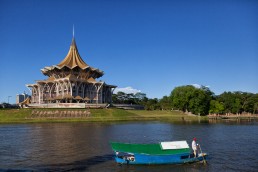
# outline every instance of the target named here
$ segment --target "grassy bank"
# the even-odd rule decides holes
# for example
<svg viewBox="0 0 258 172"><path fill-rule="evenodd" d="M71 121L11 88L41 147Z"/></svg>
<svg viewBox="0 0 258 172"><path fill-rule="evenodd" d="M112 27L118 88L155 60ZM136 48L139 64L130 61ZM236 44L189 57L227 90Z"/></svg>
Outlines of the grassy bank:
<svg viewBox="0 0 258 172"><path fill-rule="evenodd" d="M78 118L31 118L32 109L0 109L0 123L26 123L49 122L102 122L123 121L172 121L170 122L177 121L197 121L201 119L206 119L206 117L189 116L177 111L157 111L135 110L128 110L116 109L111 108L111 109L90 109L91 114L90 117ZM66 110L75 110L75 109L59 109L59 111ZM47 111L54 109L37 109ZM81 109L76 109L77 110Z"/></svg>

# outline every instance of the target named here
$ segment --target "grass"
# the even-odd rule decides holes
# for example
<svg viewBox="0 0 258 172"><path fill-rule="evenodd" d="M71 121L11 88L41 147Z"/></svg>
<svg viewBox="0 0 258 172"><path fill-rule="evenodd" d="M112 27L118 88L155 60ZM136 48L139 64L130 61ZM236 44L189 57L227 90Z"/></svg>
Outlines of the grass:
<svg viewBox="0 0 258 172"><path fill-rule="evenodd" d="M126 121L167 121L172 122L183 121L192 122L197 121L201 119L208 119L205 117L201 117L186 115L181 112L177 111L157 111L135 110L125 110L119 109L112 108L108 109L90 109L91 114L90 117L82 118L37 118L31 119L31 114L33 109L0 109L0 123L26 123L59 122L105 122ZM58 109L61 110L83 110L81 109ZM34 109L37 110L41 110L48 111L54 109Z"/></svg>
<svg viewBox="0 0 258 172"><path fill-rule="evenodd" d="M30 109L1 109L0 112L0 123L9 123L9 122L14 123L18 123L22 122L21 123L25 121L26 117L30 116L32 110Z"/></svg>

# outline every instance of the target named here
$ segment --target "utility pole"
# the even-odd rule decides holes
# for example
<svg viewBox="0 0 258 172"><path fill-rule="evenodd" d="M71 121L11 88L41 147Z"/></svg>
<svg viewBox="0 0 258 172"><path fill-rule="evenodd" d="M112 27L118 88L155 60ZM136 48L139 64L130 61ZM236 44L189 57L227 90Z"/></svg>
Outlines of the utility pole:
<svg viewBox="0 0 258 172"><path fill-rule="evenodd" d="M9 98L13 96L8 96L8 105L9 103Z"/></svg>

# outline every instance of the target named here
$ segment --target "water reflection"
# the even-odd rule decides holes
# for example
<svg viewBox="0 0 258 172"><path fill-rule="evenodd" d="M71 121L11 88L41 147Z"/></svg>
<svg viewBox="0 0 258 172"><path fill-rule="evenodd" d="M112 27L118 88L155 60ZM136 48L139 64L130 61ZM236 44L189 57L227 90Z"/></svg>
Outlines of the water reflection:
<svg viewBox="0 0 258 172"><path fill-rule="evenodd" d="M192 123L184 122L180 123L158 122L112 123L66 123L44 124L0 125L0 171L10 169L18 170L53 171L122 171L148 171L152 172L159 171L217 171L221 170L225 171L229 170L236 171L242 170L251 171L258 169L258 164L256 156L258 153L257 147L258 143L257 133L258 129L257 121L217 121L212 120L208 121L200 121L200 123ZM187 140L189 144L193 137L198 137L198 142L202 145L202 150L210 154L209 165L205 166L201 164L177 165L143 166L129 166L125 165L121 166L115 163L112 151L109 145L110 141L115 141L137 143L156 143L161 141L180 140Z"/></svg>
<svg viewBox="0 0 258 172"><path fill-rule="evenodd" d="M113 154L105 154L107 155L95 156L82 160L80 160L68 163L61 163L45 164L41 166L37 166L33 167L36 168L33 170L48 171L88 171L92 166L96 166L106 162L114 160L113 159Z"/></svg>
<svg viewBox="0 0 258 172"><path fill-rule="evenodd" d="M254 118L247 118L243 119L239 118L235 118L231 119L209 119L207 122L210 124L216 124L223 123L234 124L238 125L241 124L245 124L249 125L254 124L258 124L258 119Z"/></svg>

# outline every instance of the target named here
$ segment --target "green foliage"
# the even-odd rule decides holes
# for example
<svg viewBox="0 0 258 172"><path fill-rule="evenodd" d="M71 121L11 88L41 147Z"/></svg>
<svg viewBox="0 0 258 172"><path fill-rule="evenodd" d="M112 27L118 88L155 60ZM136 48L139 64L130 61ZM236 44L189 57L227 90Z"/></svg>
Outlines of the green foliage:
<svg viewBox="0 0 258 172"><path fill-rule="evenodd" d="M186 85L188 86L181 86L177 87L172 91L170 96L172 103L172 107L175 109L181 110L185 112L190 112L197 115L207 115L209 111L209 105L210 101L212 98L213 93L206 87L197 88L191 85Z"/></svg>
<svg viewBox="0 0 258 172"><path fill-rule="evenodd" d="M243 92L242 94L242 98L243 102L242 108L244 112L254 113L258 113L258 108L257 110L258 106L257 108L258 104L258 94L247 93Z"/></svg>
<svg viewBox="0 0 258 172"><path fill-rule="evenodd" d="M204 115L208 114L209 108L209 103L211 99L210 95L206 94L206 92L204 90L200 89L195 89L192 93L193 96L192 97L189 102L189 111L193 113L193 114Z"/></svg>
<svg viewBox="0 0 258 172"><path fill-rule="evenodd" d="M241 92L237 91L239 92L225 92L218 96L217 99L218 101L223 102L224 108L225 108L223 113L241 113L245 112L252 113L257 113L257 105L256 105L258 102L258 94L254 94L245 92Z"/></svg>
<svg viewBox="0 0 258 172"><path fill-rule="evenodd" d="M187 85L185 86L181 86L174 88L169 96L165 96L159 100L156 98L152 99L148 99L144 93L131 94L127 94L122 92L118 92L117 94L113 95L113 102L116 103L135 104L139 104L144 106L146 110L173 110L171 109L179 110L185 112L190 112L197 115L206 115L210 113L221 114L232 113L237 114L245 112L252 113L258 113L258 94L254 94L250 93L237 91L238 92L225 92L220 95L216 96L214 94L208 87L201 86L199 89L191 85Z"/></svg>
<svg viewBox="0 0 258 172"><path fill-rule="evenodd" d="M171 99L167 96L165 96L161 99L160 99L159 103L161 110L171 110L172 108L172 104Z"/></svg>
<svg viewBox="0 0 258 172"><path fill-rule="evenodd" d="M138 93L134 94L130 93L129 94L122 92L117 92L117 94L113 94L112 97L112 102L116 104L141 104L142 101L146 98L146 94L142 93Z"/></svg>
<svg viewBox="0 0 258 172"><path fill-rule="evenodd" d="M144 103L144 106L146 110L155 110L160 109L159 102L158 104L158 99L156 98L152 99L148 99L147 102Z"/></svg>
<svg viewBox="0 0 258 172"><path fill-rule="evenodd" d="M183 86L177 87L172 91L170 96L172 103L172 107L176 109L184 111L188 111L190 100L192 97L192 95L191 95L195 88L194 86L188 85L187 86Z"/></svg>
<svg viewBox="0 0 258 172"><path fill-rule="evenodd" d="M210 106L209 113L214 114L222 114L224 110L224 106L223 103L220 102L216 100L211 100L210 102Z"/></svg>

